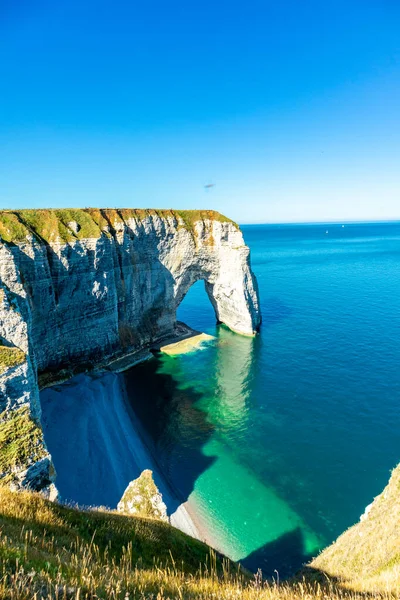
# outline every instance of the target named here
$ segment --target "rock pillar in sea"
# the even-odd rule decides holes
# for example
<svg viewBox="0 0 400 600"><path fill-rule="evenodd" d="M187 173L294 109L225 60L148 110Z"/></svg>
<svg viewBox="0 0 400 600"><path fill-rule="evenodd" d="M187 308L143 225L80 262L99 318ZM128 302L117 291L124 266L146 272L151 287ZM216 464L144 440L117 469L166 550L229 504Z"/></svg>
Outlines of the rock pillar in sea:
<svg viewBox="0 0 400 600"><path fill-rule="evenodd" d="M217 319L238 333L252 335L258 330L261 320L256 280L250 268L249 252L238 226L229 219L213 211L191 211L117 209L49 210L0 211L0 349L0 411L10 412L27 406L33 422L40 425L39 383L48 373L56 374L63 369L64 376L128 353L150 348L164 339L173 337L177 331L176 310L191 285L203 279ZM50 484L54 477L52 469L46 467L47 473L33 479L32 486L39 488ZM20 471L26 467L21 457ZM6 468L0 478L8 476Z"/></svg>

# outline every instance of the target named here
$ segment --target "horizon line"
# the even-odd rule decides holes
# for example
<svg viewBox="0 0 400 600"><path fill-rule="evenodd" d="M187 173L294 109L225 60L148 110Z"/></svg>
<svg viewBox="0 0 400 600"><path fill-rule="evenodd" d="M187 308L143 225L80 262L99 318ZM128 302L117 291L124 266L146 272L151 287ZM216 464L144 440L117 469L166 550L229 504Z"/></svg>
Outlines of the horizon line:
<svg viewBox="0 0 400 600"><path fill-rule="evenodd" d="M381 223L400 223L400 217L396 218L376 219L358 219L354 220L314 221L279 221L265 222L261 221L257 222L242 222L238 221L240 226L273 225L325 225L329 224L331 225L354 224Z"/></svg>

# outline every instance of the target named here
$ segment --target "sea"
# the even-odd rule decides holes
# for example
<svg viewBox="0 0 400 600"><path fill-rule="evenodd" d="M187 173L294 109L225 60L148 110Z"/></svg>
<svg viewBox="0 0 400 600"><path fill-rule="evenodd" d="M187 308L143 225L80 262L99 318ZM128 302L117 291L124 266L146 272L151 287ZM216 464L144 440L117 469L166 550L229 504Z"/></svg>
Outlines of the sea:
<svg viewBox="0 0 400 600"><path fill-rule="evenodd" d="M258 281L263 322L260 333L253 338L241 336L216 323L215 315L201 280L192 287L178 309L178 319L215 337L195 352L174 356L159 354L121 374L128 393L129 408L160 471L178 500L188 502L215 547L251 570L261 569L265 576L287 578L358 520L368 504L382 491L400 457L400 222L370 223L242 225L244 240L251 250L251 264ZM110 477L102 493L83 495L79 472L90 479L92 458L107 428L107 420L87 417L87 435L75 440L75 455L82 459L67 463L69 473L65 474L69 436L64 433L78 422L82 403L96 403L96 393L85 394L86 378L77 379L72 396L67 393L69 383L41 393L45 437L57 468L60 492L75 502L111 505L123 490L123 482ZM109 386L110 374L96 377L95 385ZM122 463L125 446L120 436L115 440ZM80 405L73 400L80 394Z"/></svg>

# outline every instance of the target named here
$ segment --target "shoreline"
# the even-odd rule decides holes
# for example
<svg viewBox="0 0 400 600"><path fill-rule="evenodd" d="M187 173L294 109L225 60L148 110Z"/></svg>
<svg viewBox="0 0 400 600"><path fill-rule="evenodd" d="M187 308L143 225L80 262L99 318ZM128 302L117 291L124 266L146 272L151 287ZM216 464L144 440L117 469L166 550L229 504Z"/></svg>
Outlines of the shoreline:
<svg viewBox="0 0 400 600"><path fill-rule="evenodd" d="M200 541L207 540L207 534L196 520L190 501L183 501L175 494L146 441L146 435L130 404L122 374L103 371L79 375L60 386L56 386L43 390L42 404L43 428L47 444L58 472L57 483L62 503L76 505L82 508L104 507L116 512L118 503L129 484L145 470L149 469L167 507L168 518L171 525ZM65 440L68 440L69 452L65 452ZM63 424L62 436L59 432L60 420ZM81 418L77 426L77 412Z"/></svg>
<svg viewBox="0 0 400 600"><path fill-rule="evenodd" d="M224 550L220 544L219 540L212 534L205 520L202 515L199 511L197 507L195 502L189 498L185 503L185 508L191 520L194 524L200 537L196 538L205 543L217 552L224 556L225 556L232 560L226 553L226 549Z"/></svg>
<svg viewBox="0 0 400 600"><path fill-rule="evenodd" d="M179 505L177 509L169 517L169 521L172 526L192 537L200 541L207 543L206 538L193 516L189 500Z"/></svg>
<svg viewBox="0 0 400 600"><path fill-rule="evenodd" d="M205 333L199 333L201 334L194 335L175 342L164 345L160 348L160 352L161 352L170 356L176 356L182 354L190 353L194 351L201 350L204 343L215 339L215 337Z"/></svg>
<svg viewBox="0 0 400 600"><path fill-rule="evenodd" d="M192 502L189 497L187 501L180 505L180 507L193 526L196 536L189 532L188 534L205 543L209 546L215 551L225 555L222 550L218 547L219 545L215 539L211 536L208 530L206 525L196 511L193 501ZM180 526L176 528L181 529ZM171 522L172 526L174 524Z"/></svg>
<svg viewBox="0 0 400 600"><path fill-rule="evenodd" d="M167 507L168 518L171 525L194 538L206 543L208 536L203 526L199 523L192 505L189 498L182 502L175 495L171 489L168 481L158 464L156 459L146 443L145 436L138 418L129 404L126 390L124 382L121 379L120 384L122 395L123 404L134 432L136 450L138 450L137 465L141 472L148 467L153 473L153 478L157 487L162 495L163 500ZM171 508L178 504L175 510Z"/></svg>

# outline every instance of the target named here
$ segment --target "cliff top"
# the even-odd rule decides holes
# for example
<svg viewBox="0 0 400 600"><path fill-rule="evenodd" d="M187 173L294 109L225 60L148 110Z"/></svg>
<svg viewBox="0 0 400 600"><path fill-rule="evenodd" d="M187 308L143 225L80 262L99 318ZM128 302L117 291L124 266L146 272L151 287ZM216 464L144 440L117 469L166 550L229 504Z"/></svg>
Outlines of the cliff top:
<svg viewBox="0 0 400 600"><path fill-rule="evenodd" d="M125 223L130 219L142 220L149 217L172 218L178 222L178 226L183 227L193 234L195 222L208 220L231 223L238 229L237 224L230 219L213 210L184 210L162 209L136 209L130 208L110 209L86 208L84 209L39 209L5 210L0 211L0 238L6 242L11 243L22 242L32 235L46 242L51 242L58 238L66 242L89 238L98 238L102 235L109 235L117 224Z"/></svg>

